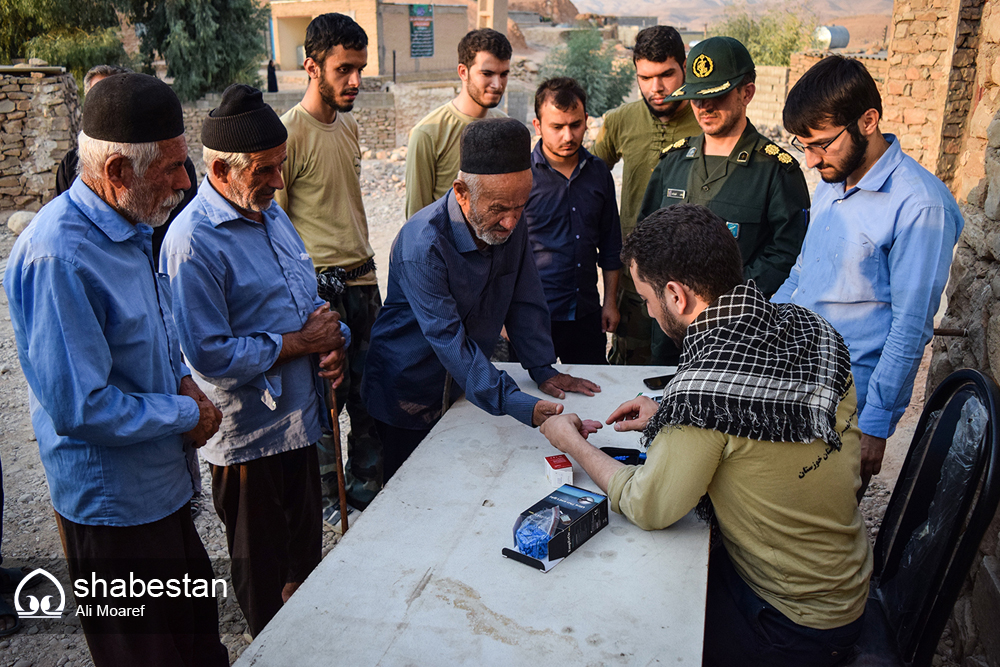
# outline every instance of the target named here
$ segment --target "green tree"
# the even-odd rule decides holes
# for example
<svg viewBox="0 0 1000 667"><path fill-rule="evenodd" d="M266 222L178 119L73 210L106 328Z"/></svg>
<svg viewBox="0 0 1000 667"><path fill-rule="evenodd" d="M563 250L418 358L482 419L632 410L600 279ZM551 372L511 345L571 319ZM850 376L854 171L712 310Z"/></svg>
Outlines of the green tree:
<svg viewBox="0 0 1000 667"><path fill-rule="evenodd" d="M541 74L545 79L560 76L573 77L584 89L588 95L587 113L592 116L600 116L610 109L617 107L630 92L633 84L632 64L629 60L616 57L613 45L604 43L599 31L595 29L575 30L569 34L566 45L553 50L544 61Z"/></svg>
<svg viewBox="0 0 1000 667"><path fill-rule="evenodd" d="M99 42L107 38L106 30L118 26L119 22L114 6L107 0L0 0L0 63L9 63L16 58L41 57L32 50L40 45L40 38L45 38L51 43L59 42L56 50L60 55L70 52L75 42L87 42L92 35ZM94 44L85 45L83 50L93 50ZM54 51L49 48L42 50L47 54ZM50 60L54 64L64 64L58 60Z"/></svg>
<svg viewBox="0 0 1000 667"><path fill-rule="evenodd" d="M28 57L41 59L49 63L66 67L74 76L82 98L84 76L89 69L100 64L131 66L131 61L124 49L120 35L120 30L117 26L97 30L90 33L80 29L64 28L32 38L25 46Z"/></svg>
<svg viewBox="0 0 1000 667"><path fill-rule="evenodd" d="M810 48L812 34L817 24L817 17L807 1L788 0L778 3L752 6L743 1L727 5L722 19L709 27L710 36L726 36L735 38L746 46L757 66L789 66L792 53Z"/></svg>
<svg viewBox="0 0 1000 667"><path fill-rule="evenodd" d="M174 78L173 87L178 96L185 101L197 99L210 92L220 92L233 83L246 83L260 87L258 68L266 53L264 34L267 28L267 11L258 0L121 0L125 12L136 23L141 42L141 57L145 71L151 72L153 62L159 54L167 62L167 75Z"/></svg>

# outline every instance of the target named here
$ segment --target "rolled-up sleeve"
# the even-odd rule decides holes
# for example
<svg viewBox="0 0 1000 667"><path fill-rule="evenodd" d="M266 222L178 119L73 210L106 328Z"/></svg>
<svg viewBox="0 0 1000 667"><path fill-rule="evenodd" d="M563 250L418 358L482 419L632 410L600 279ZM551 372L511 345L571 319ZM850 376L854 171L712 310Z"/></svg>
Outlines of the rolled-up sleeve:
<svg viewBox="0 0 1000 667"><path fill-rule="evenodd" d="M538 399L522 392L508 374L496 368L467 333L458 311L457 305L449 290L445 265L430 261L401 261L395 266L399 273L400 285L407 297L421 332L446 370L462 388L470 402L493 415L509 415L528 425L532 425L532 412Z"/></svg>
<svg viewBox="0 0 1000 667"><path fill-rule="evenodd" d="M25 330L28 380L36 398L51 419L57 435L107 446L126 446L190 431L199 422L199 408L193 399L175 394L130 393L110 384L113 359L99 318L107 316L101 299L72 263L62 259L40 258L25 265L17 285Z"/></svg>
<svg viewBox="0 0 1000 667"><path fill-rule="evenodd" d="M230 390L247 384L278 397L281 393L280 375L276 373L270 376L268 372L274 365L282 349L282 335L264 331L248 336L235 336L230 325L227 303L221 282L198 255L177 252L166 255L173 296L173 311L182 349L191 366L210 382L223 389Z"/></svg>

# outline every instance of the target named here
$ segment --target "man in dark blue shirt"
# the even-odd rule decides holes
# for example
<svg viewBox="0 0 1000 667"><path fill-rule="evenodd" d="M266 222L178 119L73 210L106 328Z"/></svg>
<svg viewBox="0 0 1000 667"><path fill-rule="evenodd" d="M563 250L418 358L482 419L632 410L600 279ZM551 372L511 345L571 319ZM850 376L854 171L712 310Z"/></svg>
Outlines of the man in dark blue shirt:
<svg viewBox="0 0 1000 667"><path fill-rule="evenodd" d="M386 300L373 327L361 394L371 415L375 418L384 450L384 475L387 482L447 409L463 392L469 401L493 415L509 414L527 425L538 426L564 406L523 393L509 375L490 364L489 357L502 327L506 326L518 358L542 391L560 399L570 390L590 395L601 389L592 382L556 372L551 366L556 360L549 332L549 316L524 225L518 224L531 189L529 131L515 119L480 120L466 128L461 141L461 168L452 190L436 202L418 212L403 226L392 247Z"/></svg>
<svg viewBox="0 0 1000 667"><path fill-rule="evenodd" d="M614 332L620 320L616 300L620 268L621 232L613 178L605 163L581 146L587 128L586 93L574 79L560 76L543 82L536 91L534 128L540 138L532 153L533 184L524 217L550 314L552 337L556 355L562 363L606 364L607 332ZM602 307L598 292L595 265L602 268L605 299Z"/></svg>

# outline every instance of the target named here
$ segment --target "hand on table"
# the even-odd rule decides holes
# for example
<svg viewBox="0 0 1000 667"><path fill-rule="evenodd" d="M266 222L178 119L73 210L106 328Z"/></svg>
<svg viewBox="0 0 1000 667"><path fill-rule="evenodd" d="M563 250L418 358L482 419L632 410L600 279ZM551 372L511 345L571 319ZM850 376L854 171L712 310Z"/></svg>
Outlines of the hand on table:
<svg viewBox="0 0 1000 667"><path fill-rule="evenodd" d="M569 391L583 394L588 396L592 396L597 392L601 391L600 386L588 380L582 378L578 378L564 373L560 373L545 381L539 385L539 389L549 395L560 399L565 398L565 392Z"/></svg>
<svg viewBox="0 0 1000 667"><path fill-rule="evenodd" d="M653 400L644 396L639 396L620 405L606 420L607 425L614 424L615 431L640 431L644 429L649 419L656 414L660 406Z"/></svg>

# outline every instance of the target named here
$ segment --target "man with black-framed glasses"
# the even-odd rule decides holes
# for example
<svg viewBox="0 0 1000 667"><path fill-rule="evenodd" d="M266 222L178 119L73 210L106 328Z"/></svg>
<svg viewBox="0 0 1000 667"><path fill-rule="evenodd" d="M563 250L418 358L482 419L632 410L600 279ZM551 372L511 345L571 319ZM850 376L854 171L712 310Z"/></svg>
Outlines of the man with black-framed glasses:
<svg viewBox="0 0 1000 667"><path fill-rule="evenodd" d="M859 500L872 475L880 471L886 440L909 404L915 377L925 346L933 334L933 320L948 276L954 249L964 222L953 196L939 179L902 152L898 138L878 130L883 108L875 82L861 62L831 55L813 66L790 90L783 113L784 127L794 135L793 146L804 152L807 166L817 169L822 179L813 198L810 224L802 249L789 277L771 301L795 303L819 313L836 327L849 346L858 399L859 425L862 432L862 483Z"/></svg>
<svg viewBox="0 0 1000 667"><path fill-rule="evenodd" d="M741 250L744 280L753 280L765 297L771 297L787 277L805 236L810 204L808 188L795 158L759 133L749 121L745 112L755 93L755 65L746 47L735 38L713 37L698 43L691 51L686 62L685 84L670 95L672 100L689 100L703 134L678 141L664 150L648 184L638 217L640 221L659 209L682 203L703 205L724 220ZM676 364L681 351L660 330L654 330L652 338L652 364Z"/></svg>

